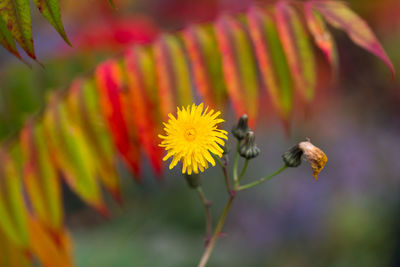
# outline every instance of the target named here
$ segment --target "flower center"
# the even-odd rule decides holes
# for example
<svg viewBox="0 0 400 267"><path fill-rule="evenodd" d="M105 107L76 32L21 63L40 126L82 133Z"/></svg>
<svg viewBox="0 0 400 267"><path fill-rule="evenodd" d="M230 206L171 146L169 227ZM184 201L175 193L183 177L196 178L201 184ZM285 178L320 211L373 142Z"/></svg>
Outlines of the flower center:
<svg viewBox="0 0 400 267"><path fill-rule="evenodd" d="M184 134L185 139L188 141L193 141L196 137L196 133L197 133L195 129L194 128L190 128L186 130Z"/></svg>

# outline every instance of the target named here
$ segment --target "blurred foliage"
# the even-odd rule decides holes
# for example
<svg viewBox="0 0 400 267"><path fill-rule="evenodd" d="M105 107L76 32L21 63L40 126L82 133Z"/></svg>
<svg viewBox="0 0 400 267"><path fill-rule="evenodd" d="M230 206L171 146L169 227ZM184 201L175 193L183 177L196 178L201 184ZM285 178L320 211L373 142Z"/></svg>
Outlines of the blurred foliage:
<svg viewBox="0 0 400 267"><path fill-rule="evenodd" d="M352 202L352 194L340 192L329 192L331 197L322 203L332 206L316 208L314 217L322 216L325 220L315 225L326 232L313 235L314 229L304 229L305 222L289 223L296 216L285 215L281 220L287 223L263 233L264 226L248 230L255 236L259 231L267 241L275 229L281 236L273 241L273 245L263 243L257 247L235 245L250 237L245 235L232 236L233 240L220 242L220 252L209 266L237 265L265 266L265 261L271 266L385 266L391 265L396 241L393 237L397 218L391 213L398 207L391 202L379 201L378 197L361 198L360 203ZM152 186L126 190L125 195L129 196L123 209L114 206L113 202L106 201L115 213L117 220L92 227L90 222L83 225L74 225L74 215L67 219L74 232L77 242L75 251L78 266L129 266L133 262L139 266L155 265L188 266L195 264L202 248L202 215L195 209L197 201L185 188L159 188ZM156 68L157 72L166 65L166 72L159 74L165 77L171 74L170 58L182 59L172 62L193 76L190 82L196 84L196 93L204 99L207 95L206 85L201 85L202 69L211 68L210 90L215 93L212 88L223 88L219 96L215 96L220 107L225 107L224 97L227 93L233 101L236 113L250 112L256 120L258 112L264 116L271 108L270 104L264 105L265 96L261 91L267 83L271 97L277 93L270 90L272 77L284 83L291 79L300 87L305 74L296 74L297 63L292 58L304 56L295 53L295 57L290 57L292 36L285 34L285 22L292 22L293 17L286 21L287 9L282 6L280 27L269 33L281 36L282 40L275 44L275 52L268 55L263 43L252 42L257 39L257 23L261 23L257 13L244 13L243 4L231 4L231 10L239 10L243 13L237 17L230 14L216 20L219 40L211 40L214 51L206 50L208 56L207 65L197 64L196 49L182 57L176 53L176 40L180 46L190 47L190 30L185 30L174 35L165 34L153 43L160 48L160 61ZM61 53L46 62L44 70L34 65L33 70L8 64L1 72L0 126L0 138L8 143L16 137L28 118L34 113L39 122L50 101L53 89L62 89L68 95L71 90L68 85L73 78L86 74L85 79L90 80L93 75L93 70L98 63L134 43L148 43L153 41L158 29L151 21L142 23L143 33L127 33L131 37L125 41L117 36L123 36L130 27L125 27L130 21L114 23L116 18L109 17L110 12L101 5L97 19L96 12L90 13L94 21L106 21L105 25L95 22L93 26L71 34L73 42L78 40L80 52L71 54L58 46L52 47ZM220 10L214 0L203 5L198 3L195 8L188 4L182 5L181 1L166 1L162 4L169 7L168 11L149 5L148 9L154 8L158 20L170 21L163 28L179 28L191 21L213 20ZM386 14L393 11L393 0L364 4L353 0L357 11L363 11L362 15L380 24L383 41L396 65L398 56L395 51L398 34L388 33L384 36L385 21L393 21ZM373 64L374 71L356 61L349 64L345 58L341 65L344 78L365 77L381 69ZM331 63L329 47L320 38L330 32L311 31L312 35ZM84 23L89 9L76 9L73 3L66 3L69 12ZM23 261L31 255L25 249L15 248L11 242L1 242ZM318 60L318 74L319 84L326 84L324 65L320 63L320 55L313 50L308 56L315 56ZM253 223L260 215L257 211L249 212L244 205L237 213L248 219L248 223ZM354 51L347 43L339 42L339 54L350 54ZM190 28L204 35L210 34L212 25L208 25ZM246 14L254 19L255 27L249 32L244 23ZM110 30L90 39L88 33L108 26ZM175 108L173 102L185 104L174 90L169 105ZM282 104L277 96L275 108L283 119L290 116L281 113ZM288 66L271 67L267 65L268 56L274 57L273 65L287 62ZM116 1L117 8L122 8L124 4L137 7L141 3L126 3L130 1ZM243 226L234 224L228 232L244 231ZM258 200L268 202L273 199L262 192ZM285 109L303 110L304 103L297 107L290 103ZM386 60L383 50L371 51ZM274 216L275 209L269 208L263 214ZM77 213L78 221L83 222L86 215ZM352 35L348 24L342 24L342 28ZM64 106L66 100L62 96L57 103ZM368 49L373 43L364 42L362 46ZM89 218L99 216L85 210ZM68 194L66 204L68 208L72 197ZM250 197L247 205L251 206L255 199ZM268 13L273 23L275 13ZM251 89L253 93L249 94L242 89ZM1 231L1 240L8 240ZM214 191L214 198L218 199L219 193ZM121 54L115 62L122 62ZM263 87L258 83L265 78ZM259 109L255 102L263 103ZM101 40L102 34L110 37ZM224 5L228 6L230 1L223 1ZM181 72L172 74L179 78ZM227 52L221 58L221 50ZM321 93L317 93L317 99L321 99ZM248 56L237 58L237 54ZM172 50L165 53L165 47ZM280 68L281 73L273 73ZM301 25L305 25L301 16ZM261 165L253 169L262 169ZM228 92L224 91L227 84ZM115 34L119 30L121 35Z"/></svg>

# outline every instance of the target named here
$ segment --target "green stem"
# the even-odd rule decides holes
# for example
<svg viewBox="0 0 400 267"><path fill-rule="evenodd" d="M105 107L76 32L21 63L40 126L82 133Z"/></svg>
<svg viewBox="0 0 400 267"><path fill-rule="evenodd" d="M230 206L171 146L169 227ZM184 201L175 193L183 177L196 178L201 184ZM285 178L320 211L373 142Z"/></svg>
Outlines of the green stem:
<svg viewBox="0 0 400 267"><path fill-rule="evenodd" d="M228 213L230 209L234 196L231 196L226 204L216 227L213 235L206 247L199 264L198 267L205 267L210 257L213 250L218 237L220 234Z"/></svg>
<svg viewBox="0 0 400 267"><path fill-rule="evenodd" d="M280 168L280 169L273 173L267 176L256 181L239 187L238 189L239 191L251 188L260 184L264 182L269 180L280 173L284 171L287 167L285 164L284 166Z"/></svg>
<svg viewBox="0 0 400 267"><path fill-rule="evenodd" d="M243 177L247 169L249 161L250 160L246 159L242 170L239 176L238 180L240 183L240 181Z"/></svg>
<svg viewBox="0 0 400 267"><path fill-rule="evenodd" d="M210 208L211 204L211 202L206 198L202 189L200 186L196 188L196 192L198 193L199 197L202 202L205 209L206 221L206 239L208 239L211 235L211 231L212 225Z"/></svg>
<svg viewBox="0 0 400 267"><path fill-rule="evenodd" d="M234 195L234 193L232 189L230 184L228 175L227 168L226 164L223 164L219 158L217 156L216 159L219 164L220 165L223 172L225 182L228 193L230 196Z"/></svg>
<svg viewBox="0 0 400 267"><path fill-rule="evenodd" d="M238 167L239 153L240 143L238 140L236 148L234 161L233 168L233 177L235 188L236 189L238 185L239 182L238 177L238 170L237 172Z"/></svg>

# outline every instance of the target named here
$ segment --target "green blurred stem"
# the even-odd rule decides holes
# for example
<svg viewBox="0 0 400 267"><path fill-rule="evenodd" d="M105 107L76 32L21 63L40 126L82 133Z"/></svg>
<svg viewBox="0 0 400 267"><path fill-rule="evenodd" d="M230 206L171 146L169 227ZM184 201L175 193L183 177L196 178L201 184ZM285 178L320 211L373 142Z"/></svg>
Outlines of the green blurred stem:
<svg viewBox="0 0 400 267"><path fill-rule="evenodd" d="M216 242L221 232L222 228L224 225L226 218L231 206L234 196L231 195L228 201L225 206L217 225L214 231L214 233L206 247L199 264L198 267L205 267L211 255L214 248Z"/></svg>
<svg viewBox="0 0 400 267"><path fill-rule="evenodd" d="M228 193L230 196L234 195L234 193L230 185L227 169L227 167L225 163L224 165L218 157L215 157L221 168L223 172L225 182Z"/></svg>
<svg viewBox="0 0 400 267"><path fill-rule="evenodd" d="M238 176L238 167L239 153L240 143L238 140L236 148L234 161L233 168L233 177L235 188L236 189L239 183Z"/></svg>
<svg viewBox="0 0 400 267"><path fill-rule="evenodd" d="M283 165L280 169L273 173L254 182L244 185L241 186L236 190L240 191L254 187L266 181L270 180L270 179L284 171L287 167L286 165Z"/></svg>
<svg viewBox="0 0 400 267"><path fill-rule="evenodd" d="M211 235L211 230L212 226L211 215L210 209L211 203L205 196L204 191L203 193L202 186L201 188L200 186L196 188L196 192L197 192L201 201L202 202L205 209L206 221L206 238L208 239Z"/></svg>
<svg viewBox="0 0 400 267"><path fill-rule="evenodd" d="M246 159L242 170L239 176L238 181L239 183L240 181L243 177L247 169L249 161L250 160Z"/></svg>

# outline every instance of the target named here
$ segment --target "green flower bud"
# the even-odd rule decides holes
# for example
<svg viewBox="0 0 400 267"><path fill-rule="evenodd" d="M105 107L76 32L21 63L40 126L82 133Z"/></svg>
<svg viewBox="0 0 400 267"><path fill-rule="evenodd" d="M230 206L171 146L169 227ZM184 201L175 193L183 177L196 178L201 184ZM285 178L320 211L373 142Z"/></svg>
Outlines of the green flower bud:
<svg viewBox="0 0 400 267"><path fill-rule="evenodd" d="M247 159L251 159L256 157L259 155L260 151L260 150L255 143L255 135L253 131L248 131L245 137L244 142L240 147L239 150L240 157L241 156Z"/></svg>
<svg viewBox="0 0 400 267"><path fill-rule="evenodd" d="M248 116L245 114L243 114L239 119L237 125L232 128L232 134L239 140L241 140L245 138L248 131L250 131L250 129L248 125Z"/></svg>
<svg viewBox="0 0 400 267"><path fill-rule="evenodd" d="M227 155L230 151L230 149L227 144L226 142L225 145L222 147L223 151L223 155Z"/></svg>
<svg viewBox="0 0 400 267"><path fill-rule="evenodd" d="M186 173L184 175L187 182L189 186L190 187L194 189L195 189L201 185L202 183L202 179L200 174L196 174L194 173L190 175Z"/></svg>

